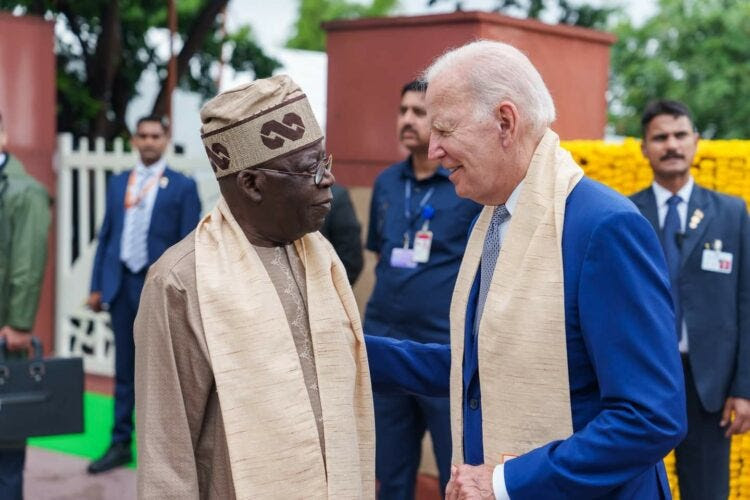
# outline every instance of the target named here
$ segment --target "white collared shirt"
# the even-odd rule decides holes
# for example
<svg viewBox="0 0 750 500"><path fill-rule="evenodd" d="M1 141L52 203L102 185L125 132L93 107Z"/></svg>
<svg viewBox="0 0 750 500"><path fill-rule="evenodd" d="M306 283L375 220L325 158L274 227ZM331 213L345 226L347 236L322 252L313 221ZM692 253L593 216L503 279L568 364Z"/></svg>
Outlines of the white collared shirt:
<svg viewBox="0 0 750 500"><path fill-rule="evenodd" d="M506 220L506 221L501 224L499 228L499 234L500 244L502 245L507 229L516 207L524 181L522 180L513 190L505 204L505 207L510 215Z"/></svg>
<svg viewBox="0 0 750 500"><path fill-rule="evenodd" d="M131 191L130 195L133 197L138 196L137 187L143 184L142 180L144 176L157 176L161 175L166 167L166 160L162 157L155 163L147 167L139 160L136 165L135 170L136 176L135 181L132 185L128 187ZM129 241L126 241L126 235L132 235L133 218L132 213L136 207L130 207L125 209L122 237L120 249L120 258L122 262L128 262L130 259L130 253L133 248ZM146 193L144 198L141 203L144 204L146 220L150 221L160 185L157 183Z"/></svg>
<svg viewBox="0 0 750 500"><path fill-rule="evenodd" d="M688 181L676 194L683 200L676 206L680 221L680 230L683 234L686 230L688 206L694 185L694 180L691 175ZM668 209L667 200L673 196L672 192L655 182L652 182L652 189L656 200L659 228L663 229L664 223ZM688 347L687 326L683 316L680 339L678 347L681 353L688 353Z"/></svg>
<svg viewBox="0 0 750 500"><path fill-rule="evenodd" d="M521 181L512 192L505 204L505 206L511 216L506 221L501 224L499 230L500 242L501 246L510 221L514 213L522 188L524 181ZM504 473L504 465L500 464L495 467L492 480L494 493L497 500L510 500L505 484Z"/></svg>

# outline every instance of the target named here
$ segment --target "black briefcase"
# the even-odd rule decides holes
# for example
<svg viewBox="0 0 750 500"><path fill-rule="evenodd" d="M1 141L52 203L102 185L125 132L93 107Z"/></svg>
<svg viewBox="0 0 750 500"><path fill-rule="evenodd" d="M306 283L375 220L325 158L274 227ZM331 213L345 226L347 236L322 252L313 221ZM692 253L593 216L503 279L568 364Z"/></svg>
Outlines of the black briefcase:
<svg viewBox="0 0 750 500"><path fill-rule="evenodd" d="M43 359L41 341L33 336L32 341L34 354L32 358L24 359L10 359L6 356L5 339L0 339L0 441L22 440L29 437L61 434L78 433L83 432L83 391L84 383L82 358L53 358Z"/></svg>

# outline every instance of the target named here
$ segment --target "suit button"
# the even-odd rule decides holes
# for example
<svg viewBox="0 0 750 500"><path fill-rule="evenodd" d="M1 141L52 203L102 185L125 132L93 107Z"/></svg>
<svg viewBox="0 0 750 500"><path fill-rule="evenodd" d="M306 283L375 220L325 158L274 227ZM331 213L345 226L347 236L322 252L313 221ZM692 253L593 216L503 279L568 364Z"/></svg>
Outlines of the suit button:
<svg viewBox="0 0 750 500"><path fill-rule="evenodd" d="M473 398L469 400L469 406L471 410L476 410L479 406L478 400Z"/></svg>

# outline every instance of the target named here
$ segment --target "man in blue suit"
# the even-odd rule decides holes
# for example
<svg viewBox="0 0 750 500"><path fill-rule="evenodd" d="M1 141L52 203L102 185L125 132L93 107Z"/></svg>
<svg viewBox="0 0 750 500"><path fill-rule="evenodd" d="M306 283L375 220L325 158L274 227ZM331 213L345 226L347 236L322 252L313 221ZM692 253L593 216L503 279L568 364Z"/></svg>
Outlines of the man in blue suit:
<svg viewBox="0 0 750 500"><path fill-rule="evenodd" d="M92 273L91 292L87 303L93 311L109 310L115 339L115 395L114 422L111 444L102 457L92 462L88 468L88 473L100 473L132 461L131 445L133 426L134 388L134 355L133 326L147 270L168 248L179 241L194 229L199 219L201 208L196 185L193 180L167 167L163 155L169 142L168 128L159 116L146 116L139 120L132 144L139 153L140 160L134 168L113 177L108 185L104 220L98 236L99 240Z"/></svg>
<svg viewBox="0 0 750 500"><path fill-rule="evenodd" d="M553 101L540 75L525 56L506 43L478 41L444 54L428 70L427 109L431 119L430 156L449 169L458 194L486 206L472 230L451 304L451 347L372 337L367 339L374 389L381 392L404 391L430 395L450 393L454 457L446 498L572 498L658 499L671 497L662 459L685 435L684 390L676 339L672 330L673 316L666 265L654 230L626 198L585 177L548 127L555 118Z"/></svg>
<svg viewBox="0 0 750 500"><path fill-rule="evenodd" d="M682 500L725 500L729 494L729 463L731 436L750 431L750 220L743 200L706 189L696 184L690 172L699 137L694 128L689 109L678 101L660 100L649 103L642 116L643 135L642 150L655 175L652 186L636 194L631 198L661 237L669 269L676 314L674 329L681 354L686 387L688 430L687 437L676 449L677 472Z"/></svg>

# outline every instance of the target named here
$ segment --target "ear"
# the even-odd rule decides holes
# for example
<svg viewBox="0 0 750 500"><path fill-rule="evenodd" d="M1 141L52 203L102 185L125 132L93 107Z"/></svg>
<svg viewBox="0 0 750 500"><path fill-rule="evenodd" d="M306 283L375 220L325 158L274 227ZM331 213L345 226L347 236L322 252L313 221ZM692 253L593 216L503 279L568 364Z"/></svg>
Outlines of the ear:
<svg viewBox="0 0 750 500"><path fill-rule="evenodd" d="M252 204L259 205L263 198L262 194L265 181L265 176L262 171L251 169L246 169L239 172L236 177L236 185L240 193L244 196L249 199Z"/></svg>
<svg viewBox="0 0 750 500"><path fill-rule="evenodd" d="M494 116L498 127L501 142L504 147L508 147L516 138L519 132L519 115L518 110L512 102L508 101L501 101L496 107L494 111Z"/></svg>

